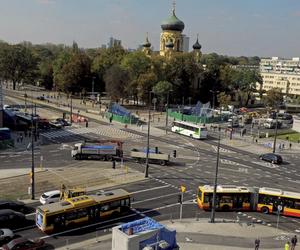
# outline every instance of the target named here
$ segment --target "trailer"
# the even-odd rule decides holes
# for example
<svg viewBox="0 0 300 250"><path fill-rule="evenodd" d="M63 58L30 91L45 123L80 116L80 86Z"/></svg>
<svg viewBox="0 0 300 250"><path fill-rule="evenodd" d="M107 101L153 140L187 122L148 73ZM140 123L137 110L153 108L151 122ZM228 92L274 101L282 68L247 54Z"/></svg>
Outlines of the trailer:
<svg viewBox="0 0 300 250"><path fill-rule="evenodd" d="M168 154L161 153L160 151L156 150L151 150L150 148L148 156L149 163L157 163L163 166L168 164L170 160L170 155ZM137 162L143 163L146 161L147 155L147 149L142 151L141 151L137 149L132 149L130 153L131 158L132 158Z"/></svg>
<svg viewBox="0 0 300 250"><path fill-rule="evenodd" d="M73 148L71 152L72 157L76 159L76 160L91 159L95 159L102 160L111 161L122 158L123 156L123 152L122 148L123 142L114 140L101 140L99 141L93 141L91 142L87 141L83 143L76 143Z"/></svg>

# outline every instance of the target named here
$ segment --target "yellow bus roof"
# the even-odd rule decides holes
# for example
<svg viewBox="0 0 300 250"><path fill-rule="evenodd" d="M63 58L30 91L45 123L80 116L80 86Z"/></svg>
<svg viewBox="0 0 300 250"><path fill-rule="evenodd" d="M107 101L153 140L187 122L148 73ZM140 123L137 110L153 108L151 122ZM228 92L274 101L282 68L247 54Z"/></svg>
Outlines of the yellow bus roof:
<svg viewBox="0 0 300 250"><path fill-rule="evenodd" d="M285 197L289 198L300 199L300 193L292 192L288 191L284 191L280 189L277 189L264 187L259 189L259 194L263 194L276 196Z"/></svg>
<svg viewBox="0 0 300 250"><path fill-rule="evenodd" d="M101 193L98 195L85 195L71 198L58 202L50 204L43 205L38 207L39 210L44 212L48 214L55 213L62 211L72 210L74 208L83 208L85 207L94 205L104 203L108 201L112 201L124 197L130 197L130 193L122 189L115 189L117 190L113 190Z"/></svg>
<svg viewBox="0 0 300 250"><path fill-rule="evenodd" d="M217 188L217 193L247 193L251 192L249 188L243 186L227 185L218 185ZM212 185L205 185L203 186L199 186L199 188L202 192L206 192L211 193L214 191L214 186Z"/></svg>

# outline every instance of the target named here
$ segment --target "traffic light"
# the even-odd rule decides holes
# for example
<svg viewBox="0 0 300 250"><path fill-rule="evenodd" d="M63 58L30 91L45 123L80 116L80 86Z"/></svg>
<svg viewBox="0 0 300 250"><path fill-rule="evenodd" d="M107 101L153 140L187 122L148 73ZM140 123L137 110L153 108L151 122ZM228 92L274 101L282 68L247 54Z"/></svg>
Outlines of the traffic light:
<svg viewBox="0 0 300 250"><path fill-rule="evenodd" d="M178 203L182 204L182 195L180 193L178 196Z"/></svg>
<svg viewBox="0 0 300 250"><path fill-rule="evenodd" d="M173 156L175 159L177 154L176 150L173 150Z"/></svg>

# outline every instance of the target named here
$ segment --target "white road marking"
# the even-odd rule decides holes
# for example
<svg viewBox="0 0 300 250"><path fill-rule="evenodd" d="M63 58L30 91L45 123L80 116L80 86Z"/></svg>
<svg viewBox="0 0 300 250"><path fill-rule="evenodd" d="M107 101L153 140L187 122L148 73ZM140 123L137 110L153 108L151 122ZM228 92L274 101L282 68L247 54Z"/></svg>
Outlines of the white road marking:
<svg viewBox="0 0 300 250"><path fill-rule="evenodd" d="M151 191L159 189L166 188L171 186L169 183L168 185L156 187L143 190L135 191L136 192L131 192L131 194L135 194L145 192Z"/></svg>

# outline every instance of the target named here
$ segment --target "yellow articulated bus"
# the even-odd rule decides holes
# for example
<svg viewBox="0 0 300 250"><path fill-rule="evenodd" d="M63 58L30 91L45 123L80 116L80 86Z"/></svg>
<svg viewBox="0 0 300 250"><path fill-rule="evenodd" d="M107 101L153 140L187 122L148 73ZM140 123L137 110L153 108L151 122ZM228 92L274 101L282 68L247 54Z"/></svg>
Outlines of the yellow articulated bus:
<svg viewBox="0 0 300 250"><path fill-rule="evenodd" d="M216 210L231 211L254 211L261 212L266 214L279 213L286 216L300 217L300 193L285 191L278 189L264 187L255 189L241 186L225 185L218 185L216 195ZM197 203L200 208L204 210L211 210L213 196L214 186L204 185L206 186L198 186Z"/></svg>
<svg viewBox="0 0 300 250"><path fill-rule="evenodd" d="M218 185L216 195L216 210L229 211L233 210L236 211L246 211L251 210L251 199L253 199L251 190L247 187L228 185ZM198 188L197 200L198 206L202 209L207 210L211 210L212 206L214 187L215 186L205 185Z"/></svg>
<svg viewBox="0 0 300 250"><path fill-rule="evenodd" d="M288 216L300 217L300 193L285 191L279 190L281 189L265 188L260 188L259 191L257 204L256 209L259 212L266 213L275 213L279 212L283 215Z"/></svg>
<svg viewBox="0 0 300 250"><path fill-rule="evenodd" d="M78 224L86 224L93 223L104 220L113 216L117 216L123 214L128 213L130 209L130 200L131 198L130 193L122 189L119 189L101 193L98 195L84 195L76 197L68 198L59 202L45 205L37 207L36 212L36 224L38 228L47 233L51 233L53 231L60 231L67 227L74 227Z"/></svg>

